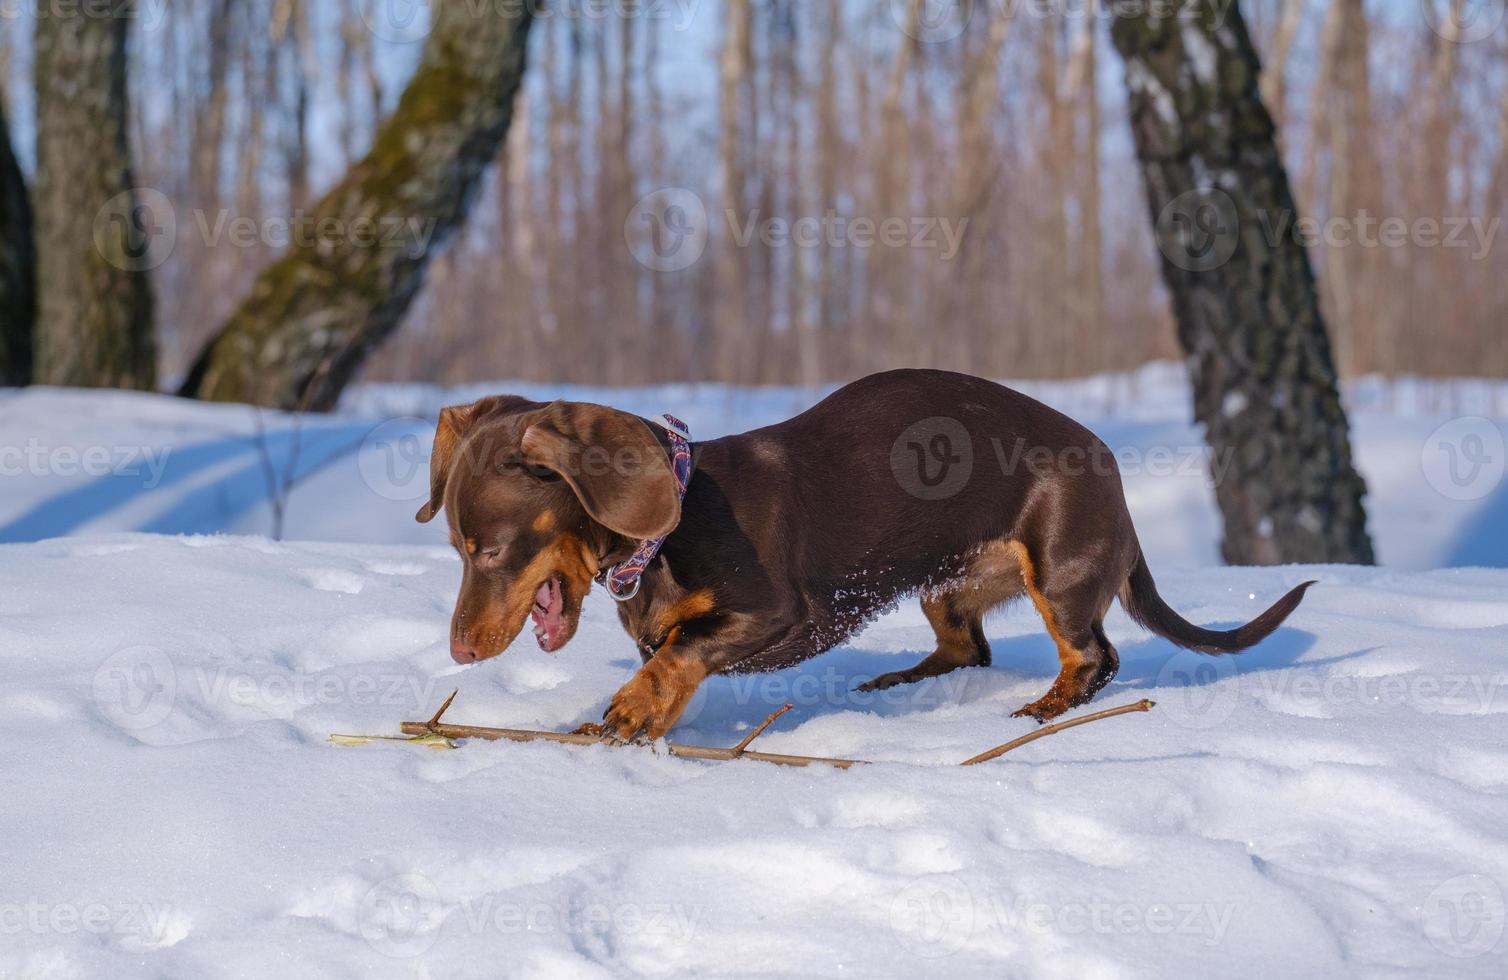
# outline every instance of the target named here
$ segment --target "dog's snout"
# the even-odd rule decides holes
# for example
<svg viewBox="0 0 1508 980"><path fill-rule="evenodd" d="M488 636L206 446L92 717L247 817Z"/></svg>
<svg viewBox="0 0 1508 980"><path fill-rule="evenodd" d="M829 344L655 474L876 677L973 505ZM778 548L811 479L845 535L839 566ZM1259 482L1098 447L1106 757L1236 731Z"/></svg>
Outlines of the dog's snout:
<svg viewBox="0 0 1508 980"><path fill-rule="evenodd" d="M453 637L451 641L451 656L457 663L464 664L475 663L478 659L477 650L463 641Z"/></svg>

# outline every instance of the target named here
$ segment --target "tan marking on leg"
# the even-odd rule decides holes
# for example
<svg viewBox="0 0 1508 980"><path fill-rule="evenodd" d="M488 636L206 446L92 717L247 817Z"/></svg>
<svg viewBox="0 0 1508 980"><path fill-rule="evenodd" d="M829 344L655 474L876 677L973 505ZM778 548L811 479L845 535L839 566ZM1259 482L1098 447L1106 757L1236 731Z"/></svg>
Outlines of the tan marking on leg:
<svg viewBox="0 0 1508 980"><path fill-rule="evenodd" d="M668 636L674 628L690 620L705 616L713 611L715 607L713 592L708 588L687 593L656 616L653 637Z"/></svg>
<svg viewBox="0 0 1508 980"><path fill-rule="evenodd" d="M675 645L680 630L672 629L670 637L653 658L641 668L629 682L615 694L604 716L603 728L606 733L624 740L643 738L653 740L664 736L679 718L700 684L707 677L707 669L698 657L679 652Z"/></svg>
<svg viewBox="0 0 1508 980"><path fill-rule="evenodd" d="M1060 660L1060 672L1046 694L1015 712L1013 717L1032 716L1041 723L1062 714L1071 708L1087 701L1092 695L1091 685L1095 671L1087 670L1090 659L1064 636L1051 607L1040 590L1035 566L1025 545L1018 541L1011 541L1020 563L1026 590L1057 647Z"/></svg>

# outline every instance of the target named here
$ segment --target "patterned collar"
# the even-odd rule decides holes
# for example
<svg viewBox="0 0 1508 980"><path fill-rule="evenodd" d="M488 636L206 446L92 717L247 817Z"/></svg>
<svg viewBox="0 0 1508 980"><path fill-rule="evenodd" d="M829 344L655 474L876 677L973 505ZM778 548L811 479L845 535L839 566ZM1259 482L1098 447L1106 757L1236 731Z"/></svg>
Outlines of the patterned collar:
<svg viewBox="0 0 1508 980"><path fill-rule="evenodd" d="M658 553L665 539L661 537L643 540L629 559L599 572L598 579L605 587L609 595L618 602L625 602L637 595L643 572ZM683 502L692 472L692 458L689 427L684 422L668 413L648 420L666 430L671 446L671 462L680 498Z"/></svg>

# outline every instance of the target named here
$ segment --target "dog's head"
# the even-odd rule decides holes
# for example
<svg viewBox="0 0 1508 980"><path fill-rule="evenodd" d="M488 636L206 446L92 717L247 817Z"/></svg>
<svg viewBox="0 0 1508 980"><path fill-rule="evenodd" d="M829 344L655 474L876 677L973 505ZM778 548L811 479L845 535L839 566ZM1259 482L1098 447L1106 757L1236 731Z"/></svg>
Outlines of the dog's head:
<svg viewBox="0 0 1508 980"><path fill-rule="evenodd" d="M463 580L452 622L451 651L457 662L469 663L495 656L508 647L531 617L539 646L552 653L568 643L577 628L581 604L601 563L626 556L640 540L668 535L680 521L680 499L670 459L646 422L634 415L597 405L567 402L537 403L510 395L444 409L438 422L431 460L431 496L415 517L427 523L443 508L447 515L451 540L464 562Z"/></svg>

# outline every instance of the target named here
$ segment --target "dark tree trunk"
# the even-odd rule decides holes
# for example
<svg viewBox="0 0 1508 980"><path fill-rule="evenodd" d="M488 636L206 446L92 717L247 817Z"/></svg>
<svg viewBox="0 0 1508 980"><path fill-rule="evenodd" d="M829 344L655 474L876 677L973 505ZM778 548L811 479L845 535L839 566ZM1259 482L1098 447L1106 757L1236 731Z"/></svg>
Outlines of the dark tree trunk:
<svg viewBox="0 0 1508 980"><path fill-rule="evenodd" d="M257 279L251 294L195 361L180 392L186 396L280 407L329 409L365 359L397 327L422 284L428 261L462 224L485 171L506 135L523 72L532 4L478 4L464 0L430 2L431 29L421 61L392 116L377 133L372 150L312 209L307 234Z"/></svg>
<svg viewBox="0 0 1508 980"><path fill-rule="evenodd" d="M0 386L19 386L29 383L32 375L33 335L36 308L34 231L30 204L23 176L12 151L5 113L0 107Z"/></svg>
<svg viewBox="0 0 1508 980"><path fill-rule="evenodd" d="M132 18L103 15L86 4L37 19L35 31L37 162L34 199L38 281L35 380L49 384L151 389L155 382L154 306L148 271L170 242L171 218L154 205L160 195L144 201L134 187L128 147L127 32Z"/></svg>
<svg viewBox="0 0 1508 980"><path fill-rule="evenodd" d="M1238 6L1232 2L1222 21L1212 0L1183 0L1174 16L1158 18L1158 5L1143 5L1141 15L1114 20L1112 39L1125 61L1133 132L1181 342L1193 382L1195 418L1204 426L1213 456L1217 498L1224 520L1223 558L1230 563L1373 562L1362 501L1366 489L1353 464L1347 424L1313 277L1303 245L1293 236L1297 213L1270 119L1258 92L1259 63Z"/></svg>

